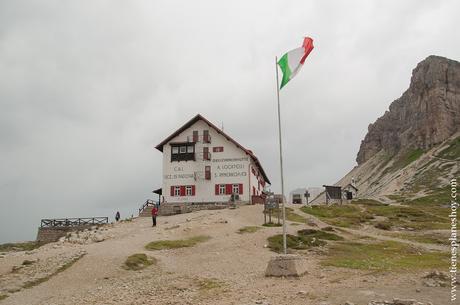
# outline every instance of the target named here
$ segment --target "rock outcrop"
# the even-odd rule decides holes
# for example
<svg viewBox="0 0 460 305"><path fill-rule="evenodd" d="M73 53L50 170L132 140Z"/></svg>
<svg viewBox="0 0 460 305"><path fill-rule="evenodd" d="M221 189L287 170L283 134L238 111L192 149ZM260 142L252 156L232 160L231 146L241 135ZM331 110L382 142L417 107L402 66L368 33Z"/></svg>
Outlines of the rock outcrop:
<svg viewBox="0 0 460 305"><path fill-rule="evenodd" d="M356 161L361 165L382 150L391 155L404 150L420 148L426 150L444 141L460 130L460 62L437 56L430 56L417 65L413 71L410 85L407 91L398 99L391 104L388 111L374 123L369 125L367 134L361 144Z"/></svg>

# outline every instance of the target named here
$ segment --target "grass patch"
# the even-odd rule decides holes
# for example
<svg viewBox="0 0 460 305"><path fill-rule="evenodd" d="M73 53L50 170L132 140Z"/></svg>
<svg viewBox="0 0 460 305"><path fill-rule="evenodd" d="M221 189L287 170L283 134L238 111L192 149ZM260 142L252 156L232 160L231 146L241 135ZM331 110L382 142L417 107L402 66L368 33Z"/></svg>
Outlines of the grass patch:
<svg viewBox="0 0 460 305"><path fill-rule="evenodd" d="M287 248L289 249L304 250L309 248L318 246L322 246L326 244L326 242L317 238L308 236L298 236L287 234L286 237ZM278 234L268 238L268 246L272 251L280 253L283 251L283 234Z"/></svg>
<svg viewBox="0 0 460 305"><path fill-rule="evenodd" d="M289 222L290 221L298 223L306 223L306 218L294 212L295 211L291 208L286 208L286 218Z"/></svg>
<svg viewBox="0 0 460 305"><path fill-rule="evenodd" d="M241 228L236 232L240 234L249 233L254 233L261 229L261 227L255 226L246 226Z"/></svg>
<svg viewBox="0 0 460 305"><path fill-rule="evenodd" d="M352 205L343 205L339 206L322 206L302 207L301 210L306 213L315 216L319 218L323 221L331 225L343 227L357 227L361 224L373 219L372 215L364 211L363 213L359 207Z"/></svg>
<svg viewBox="0 0 460 305"><path fill-rule="evenodd" d="M450 237L446 236L443 236L439 234L431 233L414 234L408 233L399 233L394 232L396 233L390 233L389 236L403 239L417 242L422 243L432 244L445 245L449 245L450 243L448 239Z"/></svg>
<svg viewBox="0 0 460 305"><path fill-rule="evenodd" d="M356 200L352 200L351 203L354 204L369 206L383 206L388 205L373 199L354 199Z"/></svg>
<svg viewBox="0 0 460 305"><path fill-rule="evenodd" d="M391 230L392 227L392 223L389 221L380 221L382 222L378 222L375 224L374 225L375 228L383 230Z"/></svg>
<svg viewBox="0 0 460 305"><path fill-rule="evenodd" d="M205 291L209 290L221 288L223 287L223 282L219 281L216 279L201 279L198 281L199 289L203 291L204 289Z"/></svg>
<svg viewBox="0 0 460 305"><path fill-rule="evenodd" d="M436 188L429 191L428 195L411 200L407 202L409 205L426 206L438 206L449 205L451 200L450 193L450 187L447 186L443 188Z"/></svg>
<svg viewBox="0 0 460 305"><path fill-rule="evenodd" d="M49 280L52 277L68 269L69 268L84 256L86 254L83 254L79 256L74 258L68 262L61 266L55 271L53 273L46 276L42 278L35 279L31 281L26 282L23 286L24 290L25 289L31 288Z"/></svg>
<svg viewBox="0 0 460 305"><path fill-rule="evenodd" d="M129 256L124 263L123 268L129 270L135 270L135 271L143 269L151 265L156 263L156 259L148 257L146 254L142 253L138 253Z"/></svg>
<svg viewBox="0 0 460 305"><path fill-rule="evenodd" d="M354 242L341 242L331 246L327 257L321 263L322 265L355 269L381 271L413 270L426 269L441 269L448 268L449 264L449 254L442 252L429 252L420 250L405 244L391 241L366 244Z"/></svg>
<svg viewBox="0 0 460 305"><path fill-rule="evenodd" d="M24 260L22 264L24 266L26 266L31 265L35 263L35 261L28 260Z"/></svg>
<svg viewBox="0 0 460 305"><path fill-rule="evenodd" d="M162 240L151 242L144 247L148 250L153 250L174 249L186 247L190 247L194 246L199 243L204 242L210 239L210 237L208 236L200 235L202 236L197 236L186 239L174 240Z"/></svg>
<svg viewBox="0 0 460 305"><path fill-rule="evenodd" d="M279 223L269 222L264 224L261 226L270 227L281 227L282 225L281 223L277 224Z"/></svg>
<svg viewBox="0 0 460 305"><path fill-rule="evenodd" d="M441 158L453 160L458 159L460 158L460 137L457 138L450 142L449 146L441 151L441 152L436 156Z"/></svg>
<svg viewBox="0 0 460 305"><path fill-rule="evenodd" d="M3 300L7 298L8 296L9 295L1 294L0 295L0 300Z"/></svg>
<svg viewBox="0 0 460 305"><path fill-rule="evenodd" d="M409 228L416 230L431 229L441 229L448 228L449 224L449 218L442 214L443 211L439 211L439 208L435 209L424 209L408 206L384 206L380 207L376 206L371 207L367 207L368 212L374 215L386 217L389 219L387 221L390 226L396 227Z"/></svg>
<svg viewBox="0 0 460 305"><path fill-rule="evenodd" d="M403 203L407 201L407 198L402 195L396 194L392 194L390 195L386 195L386 197L393 201L395 201L399 203Z"/></svg>
<svg viewBox="0 0 460 305"><path fill-rule="evenodd" d="M298 234L299 236L310 237L314 237L318 239L327 240L333 240L335 241L339 240L343 240L343 237L340 236L333 233L327 232L323 230L308 229L298 230Z"/></svg>
<svg viewBox="0 0 460 305"><path fill-rule="evenodd" d="M30 251L40 247L44 245L45 244L44 242L30 241L29 242L11 243L0 244L0 252L24 251Z"/></svg>

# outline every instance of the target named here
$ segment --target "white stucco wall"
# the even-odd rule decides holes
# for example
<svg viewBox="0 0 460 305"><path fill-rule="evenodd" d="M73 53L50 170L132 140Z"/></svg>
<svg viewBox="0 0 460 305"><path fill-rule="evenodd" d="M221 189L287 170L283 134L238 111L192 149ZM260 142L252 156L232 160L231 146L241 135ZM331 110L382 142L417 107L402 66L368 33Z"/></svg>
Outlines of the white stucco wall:
<svg viewBox="0 0 460 305"><path fill-rule="evenodd" d="M243 194L240 194L240 201L249 202L252 194L252 185L258 188L257 178L252 174L250 166L254 163L249 156L245 152L205 123L206 122L200 120L177 136L168 143L163 146L163 179L162 188L165 202L228 202L231 195L215 195L215 184L243 184ZM181 142L186 142L188 137L192 140L193 130L198 130L200 137L200 141L195 145L196 157L196 161L175 161L171 162L171 148L170 143ZM171 186L182 186L185 185L195 185L195 196L171 196L170 193ZM211 155L211 161L202 161L202 146L207 146ZM203 130L209 130L209 134L211 138L211 143L203 143L202 138ZM207 165L211 167L211 180L205 180L204 172ZM220 146L224 148L224 152L213 152L213 147L218 147ZM197 175L198 179L193 178Z"/></svg>

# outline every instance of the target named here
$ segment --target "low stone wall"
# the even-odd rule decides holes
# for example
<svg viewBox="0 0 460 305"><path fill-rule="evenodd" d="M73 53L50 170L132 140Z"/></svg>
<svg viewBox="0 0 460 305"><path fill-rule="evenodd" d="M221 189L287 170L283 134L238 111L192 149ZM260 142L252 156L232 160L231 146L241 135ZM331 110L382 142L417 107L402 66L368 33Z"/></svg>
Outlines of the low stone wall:
<svg viewBox="0 0 460 305"><path fill-rule="evenodd" d="M48 243L49 242L56 242L62 237L66 236L67 233L72 232L81 231L85 229L87 229L95 225L84 225L86 226L66 227L39 227L38 230L36 241Z"/></svg>
<svg viewBox="0 0 460 305"><path fill-rule="evenodd" d="M231 206L227 203L162 203L159 208L159 215L165 216L192 212L202 210L206 210L225 209ZM236 205L241 205L248 204L247 202L240 202Z"/></svg>

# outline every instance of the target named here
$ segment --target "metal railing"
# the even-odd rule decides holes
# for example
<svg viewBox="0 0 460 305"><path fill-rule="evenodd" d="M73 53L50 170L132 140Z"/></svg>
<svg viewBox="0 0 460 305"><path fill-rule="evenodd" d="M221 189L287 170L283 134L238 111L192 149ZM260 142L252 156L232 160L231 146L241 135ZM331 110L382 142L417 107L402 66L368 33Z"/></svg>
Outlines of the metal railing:
<svg viewBox="0 0 460 305"><path fill-rule="evenodd" d="M139 214L147 207L150 205L155 205L155 202L151 199L147 199L145 203L139 208Z"/></svg>
<svg viewBox="0 0 460 305"><path fill-rule="evenodd" d="M73 227L94 225L98 225L107 224L108 222L108 217L92 217L88 218L72 218L50 219L42 219L41 222L41 227Z"/></svg>

